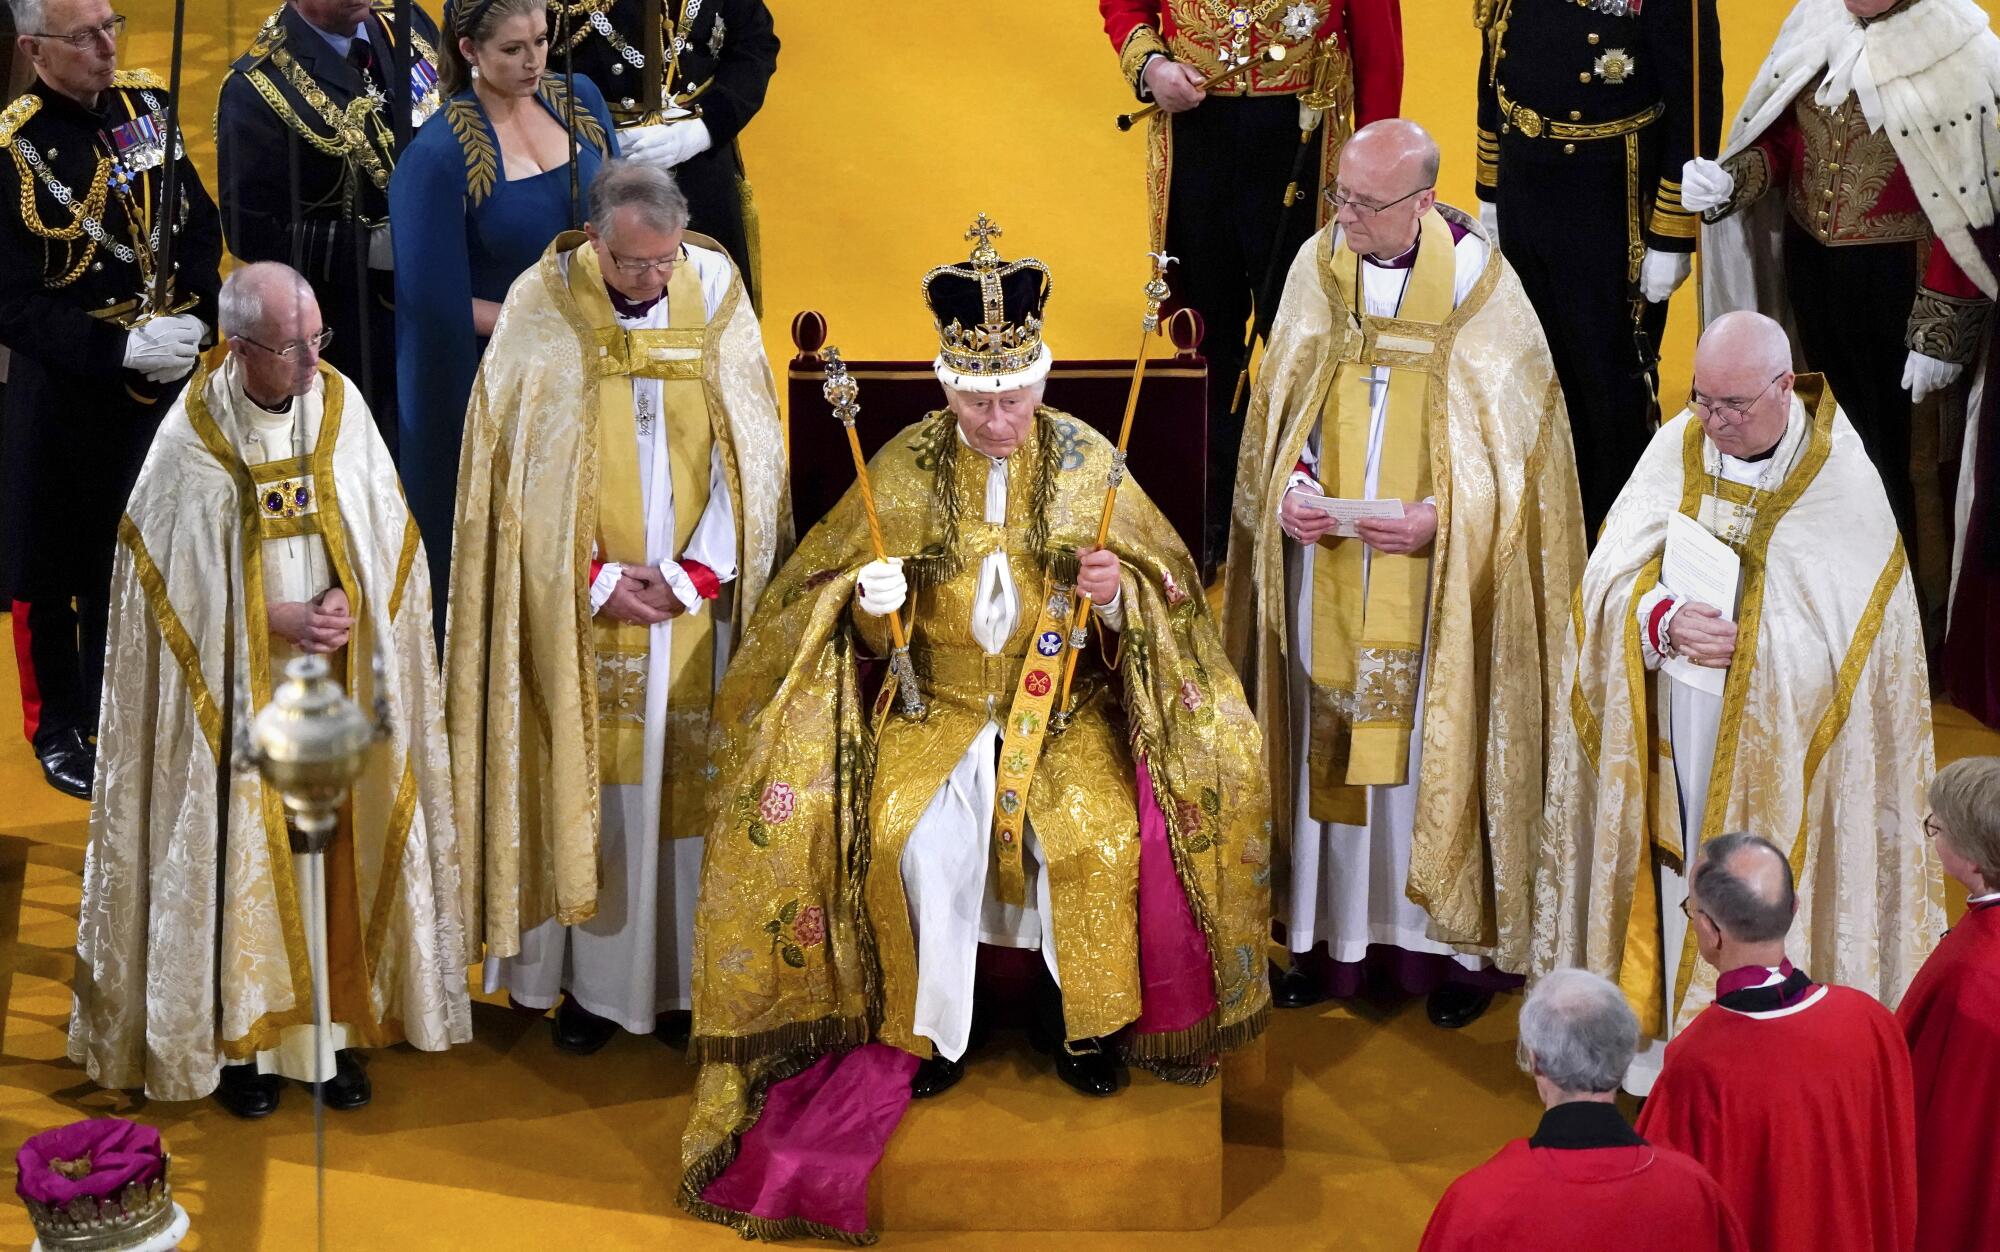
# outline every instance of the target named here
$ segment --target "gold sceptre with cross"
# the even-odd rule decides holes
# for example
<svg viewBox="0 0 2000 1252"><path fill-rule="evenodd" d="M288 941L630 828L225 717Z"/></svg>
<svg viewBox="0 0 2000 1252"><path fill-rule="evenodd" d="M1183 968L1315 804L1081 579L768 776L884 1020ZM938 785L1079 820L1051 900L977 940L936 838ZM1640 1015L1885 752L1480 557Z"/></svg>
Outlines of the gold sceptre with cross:
<svg viewBox="0 0 2000 1252"><path fill-rule="evenodd" d="M1160 326L1160 307L1170 293L1164 276L1166 268L1177 259L1162 252L1148 253L1152 274L1143 289L1147 307L1142 322L1142 336L1133 369L1117 443L1107 475L1107 488L1095 545L1100 550L1108 541L1118 491L1126 476L1127 455L1151 341ZM1069 637L1069 649L1050 730L1054 734L1066 729L1073 712L1070 703L1072 686L1080 654L1089 641L1089 627L1098 607L1085 597L1082 612L1076 612L1077 593L1073 585L1068 594L1074 624Z"/></svg>
<svg viewBox="0 0 2000 1252"><path fill-rule="evenodd" d="M837 347L829 346L825 349L826 379L822 389L824 397L832 407L834 417L843 425L852 457L874 554L877 560L888 560L883 539L866 459L857 434L855 420L858 413L858 384L852 379ZM924 717L926 709L917 685L904 625L899 610L893 610L887 615L893 648L889 665L898 685L898 695L903 716L916 721Z"/></svg>

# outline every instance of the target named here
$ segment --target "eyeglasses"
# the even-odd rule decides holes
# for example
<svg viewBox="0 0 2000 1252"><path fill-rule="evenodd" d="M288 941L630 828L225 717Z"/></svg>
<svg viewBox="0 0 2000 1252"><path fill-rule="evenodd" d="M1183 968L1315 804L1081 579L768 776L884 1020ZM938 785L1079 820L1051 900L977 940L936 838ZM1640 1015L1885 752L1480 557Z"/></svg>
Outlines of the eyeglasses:
<svg viewBox="0 0 2000 1252"><path fill-rule="evenodd" d="M1942 825L1938 822L1934 812L1927 812L1923 820L1922 828L1926 838L1937 839L1942 832Z"/></svg>
<svg viewBox="0 0 2000 1252"><path fill-rule="evenodd" d="M1785 375L1781 373L1772 378L1757 395L1746 401L1712 399L1701 395L1698 390L1691 387L1688 397L1689 408L1721 419L1732 425L1743 421L1748 411L1756 405L1778 380Z"/></svg>
<svg viewBox="0 0 2000 1252"><path fill-rule="evenodd" d="M652 271L658 271L665 277L670 279L675 269L685 258L684 249L677 251L673 256L652 259L623 257L607 248L614 264L620 273L633 277L641 277Z"/></svg>
<svg viewBox="0 0 2000 1252"><path fill-rule="evenodd" d="M1351 206L1362 216L1373 216L1433 189L1436 184L1426 184L1397 199L1381 205L1375 205L1341 193L1337 188L1328 188L1322 195L1336 213Z"/></svg>
<svg viewBox="0 0 2000 1252"><path fill-rule="evenodd" d="M295 361L302 350L309 348L315 353L323 351L333 338L334 332L332 328L327 328L308 338L295 341L281 348L273 348L245 335L238 335L233 337L287 362Z"/></svg>
<svg viewBox="0 0 2000 1252"><path fill-rule="evenodd" d="M100 37L107 38L115 43L121 36L128 19L121 15L114 15L111 19L99 25L68 34L56 34L49 32L29 32L30 37L49 39L62 42L77 50L84 50Z"/></svg>

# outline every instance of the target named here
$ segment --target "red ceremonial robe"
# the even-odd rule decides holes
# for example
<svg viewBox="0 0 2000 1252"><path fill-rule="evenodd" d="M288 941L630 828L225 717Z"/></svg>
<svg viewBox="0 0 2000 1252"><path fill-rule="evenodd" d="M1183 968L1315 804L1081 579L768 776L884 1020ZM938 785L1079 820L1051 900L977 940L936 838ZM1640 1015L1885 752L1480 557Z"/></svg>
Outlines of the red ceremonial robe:
<svg viewBox="0 0 2000 1252"><path fill-rule="evenodd" d="M1976 905L1948 933L1914 979L1897 1012L1911 1053L1918 1132L1919 1209L1917 1247L1920 1252L1959 1252L2000 1242L2000 1187L1994 1186L1993 1165L2000 1143L2000 1029L2000 902Z"/></svg>
<svg viewBox="0 0 2000 1252"><path fill-rule="evenodd" d="M1778 987L1722 994L1669 1043L1661 1074L1636 1124L1648 1141L1682 1150L1707 1167L1728 1198L1751 1247L1764 1252L1806 1248L1816 1252L1906 1252L1913 1247L1916 1223L1916 1144L1909 1054L1893 1016L1866 993L1839 986L1818 986L1784 1006L1749 1012L1728 1006L1782 990Z"/></svg>
<svg viewBox="0 0 2000 1252"><path fill-rule="evenodd" d="M1746 1252L1749 1248L1720 1188L1700 1165L1682 1153L1648 1144L1628 1127L1614 1105L1576 1101L1550 1108L1533 1138L1511 1142L1485 1164L1460 1177L1443 1196L1424 1235L1419 1252L1514 1252L1519 1249L1614 1249L1618 1252Z"/></svg>

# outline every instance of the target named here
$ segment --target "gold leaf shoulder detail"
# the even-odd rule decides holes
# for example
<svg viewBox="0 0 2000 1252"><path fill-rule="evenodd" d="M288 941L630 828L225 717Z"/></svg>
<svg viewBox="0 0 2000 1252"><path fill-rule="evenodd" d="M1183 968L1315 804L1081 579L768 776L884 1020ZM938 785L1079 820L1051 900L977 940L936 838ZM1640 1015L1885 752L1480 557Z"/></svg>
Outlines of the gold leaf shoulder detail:
<svg viewBox="0 0 2000 1252"><path fill-rule="evenodd" d="M590 143L603 156L609 157L609 144L603 126L589 109L575 107L561 79L553 75L544 76L540 91L543 99L559 119L565 119L567 124L573 126L582 141Z"/></svg>
<svg viewBox="0 0 2000 1252"><path fill-rule="evenodd" d="M467 194L471 205L479 205L491 192L496 180L498 167L497 153L480 111L470 100L453 99L445 107L445 114L464 154L466 169Z"/></svg>
<svg viewBox="0 0 2000 1252"><path fill-rule="evenodd" d="M165 90L169 85L151 70L141 68L114 72L111 86L121 89L150 89Z"/></svg>
<svg viewBox="0 0 2000 1252"><path fill-rule="evenodd" d="M19 128L40 109L41 97L34 93L25 93L0 111L0 144L10 144Z"/></svg>

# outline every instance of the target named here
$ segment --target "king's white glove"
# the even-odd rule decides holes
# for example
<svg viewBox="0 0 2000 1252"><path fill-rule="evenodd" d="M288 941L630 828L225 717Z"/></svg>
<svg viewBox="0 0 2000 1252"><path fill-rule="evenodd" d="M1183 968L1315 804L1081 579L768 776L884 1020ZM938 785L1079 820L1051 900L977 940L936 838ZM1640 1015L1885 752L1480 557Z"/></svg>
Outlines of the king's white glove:
<svg viewBox="0 0 2000 1252"><path fill-rule="evenodd" d="M1488 243L1491 247L1498 248L1500 244L1499 223L1497 207L1493 202L1481 200L1479 204L1479 220Z"/></svg>
<svg viewBox="0 0 2000 1252"><path fill-rule="evenodd" d="M1681 206L1690 212L1701 213L1719 208L1728 203L1735 190L1734 178L1726 168L1714 160L1697 157L1686 162L1682 169Z"/></svg>
<svg viewBox="0 0 2000 1252"><path fill-rule="evenodd" d="M386 222L369 229L366 260L367 268L379 271L392 272L394 268L393 250L390 225Z"/></svg>
<svg viewBox="0 0 2000 1252"><path fill-rule="evenodd" d="M1962 365L1941 360L1913 350L1906 359L1901 386L1909 392L1913 403L1920 402L1928 395L1952 384L1962 372Z"/></svg>
<svg viewBox="0 0 2000 1252"><path fill-rule="evenodd" d="M1641 293L1649 303L1664 303L1689 276L1692 262L1691 254L1647 249L1643 258L1639 282Z"/></svg>
<svg viewBox="0 0 2000 1252"><path fill-rule="evenodd" d="M907 582L902 570L902 557L871 561L860 569L857 579L859 605L863 611L872 617L883 617L901 608L907 597Z"/></svg>
<svg viewBox="0 0 2000 1252"><path fill-rule="evenodd" d="M141 373L150 383L162 383L179 379L193 369L206 328L200 319L189 313L154 318L128 331L124 360L125 367Z"/></svg>
<svg viewBox="0 0 2000 1252"><path fill-rule="evenodd" d="M669 170L712 147L712 137L703 119L695 118L672 123L630 127L619 132L620 151L623 158Z"/></svg>

